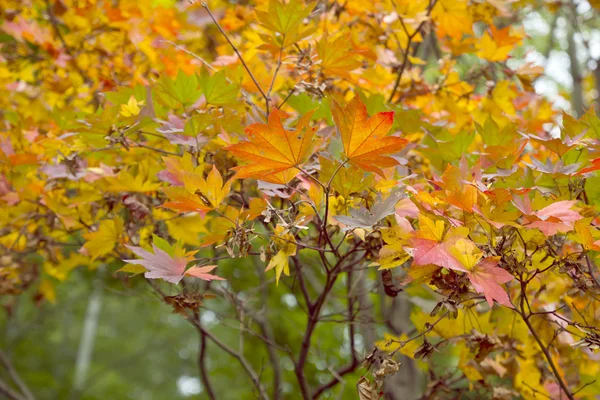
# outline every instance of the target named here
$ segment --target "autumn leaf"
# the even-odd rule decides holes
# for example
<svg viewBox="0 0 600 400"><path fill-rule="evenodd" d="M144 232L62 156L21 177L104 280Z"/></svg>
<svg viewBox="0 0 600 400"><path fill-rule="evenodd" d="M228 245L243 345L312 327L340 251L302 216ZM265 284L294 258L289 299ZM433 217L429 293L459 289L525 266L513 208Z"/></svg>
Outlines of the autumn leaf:
<svg viewBox="0 0 600 400"><path fill-rule="evenodd" d="M469 272L468 276L473 286L478 293L483 293L490 307L492 307L494 300L503 305L509 307L513 307L510 301L507 292L499 285L513 280L513 276L503 269L497 267L500 257L487 257L482 260Z"/></svg>
<svg viewBox="0 0 600 400"><path fill-rule="evenodd" d="M234 102L239 92L238 86L230 82L228 82L224 71L219 71L210 76L207 69L203 68L200 74L197 78L200 88L205 97L207 103L213 105L219 106L220 105L226 105Z"/></svg>
<svg viewBox="0 0 600 400"><path fill-rule="evenodd" d="M335 216L334 218L346 226L342 229L345 231L358 228L371 228L384 218L395 213L395 204L405 195L399 191L394 191L384 200L380 197L377 202L368 209L363 207L359 209L350 209L350 216Z"/></svg>
<svg viewBox="0 0 600 400"><path fill-rule="evenodd" d="M449 252L453 244L452 240L445 240L445 223L441 220L434 221L425 215L419 213L419 231L416 231L414 236L409 240L409 244L413 251L414 264L418 266L424 266L432 264L460 271L466 271L465 267Z"/></svg>
<svg viewBox="0 0 600 400"><path fill-rule="evenodd" d="M225 280L225 279L208 273L215 269L218 265L207 265L201 267L195 266L186 270L184 275L198 278L206 281L217 280Z"/></svg>
<svg viewBox="0 0 600 400"><path fill-rule="evenodd" d="M107 190L111 192L142 192L142 193L154 191L160 188L160 184L154 180L156 175L152 173L153 166L149 160L143 160L137 164L121 170L117 176L106 176L105 180L108 182Z"/></svg>
<svg viewBox="0 0 600 400"><path fill-rule="evenodd" d="M290 233L282 226L278 225L274 231L275 235L273 239L274 243L279 247L279 251L271 259L265 271L275 269L276 275L276 283L277 286L282 273L289 276L290 273L289 268L289 257L296 255L297 245L296 247L294 236Z"/></svg>
<svg viewBox="0 0 600 400"><path fill-rule="evenodd" d="M351 165L347 167L342 166L338 163L335 163L323 157L319 157L320 171L319 177L325 182L331 181L332 188L340 195L345 198L349 198L352 194L356 194L366 190L373 184L373 175L365 173L363 170Z"/></svg>
<svg viewBox="0 0 600 400"><path fill-rule="evenodd" d="M368 116L366 107L359 96L355 96L343 109L334 99L332 103L332 116L341 135L345 154L349 161L363 169L384 176L381 168L392 167L398 165L398 161L386 155L396 153L403 149L408 142L404 139L393 136L386 136L392 125L394 112L380 112L371 117Z"/></svg>
<svg viewBox="0 0 600 400"><path fill-rule="evenodd" d="M121 107L120 114L125 117L129 117L138 115L140 113L141 109L139 106L144 104L144 101L137 101L133 95L129 98L129 99L127 104L122 104Z"/></svg>
<svg viewBox="0 0 600 400"><path fill-rule="evenodd" d="M170 208L182 212L187 212L200 211L205 212L219 207L230 191L232 181L231 179L224 183L221 175L214 165L212 169L205 180L202 176L194 173L187 173L183 175L184 187L176 186L168 187L162 189L171 201L164 203L163 207Z"/></svg>
<svg viewBox="0 0 600 400"><path fill-rule="evenodd" d="M311 153L315 129L307 126L313 113L311 111L300 118L294 131L286 130L282 124L281 119L288 118L288 114L274 108L269 116L267 124L258 123L248 126L245 131L250 141L241 142L227 147L229 151L242 161L249 163L248 165L240 166L233 168L237 172L235 177L239 179L248 178L254 178L273 183L287 184L297 174L301 164L305 162Z"/></svg>
<svg viewBox="0 0 600 400"><path fill-rule="evenodd" d="M148 251L140 247L126 245L127 249L128 248L141 259L130 259L122 260L127 263L139 265L143 266L147 271L144 276L149 279L162 279L168 282L176 284L180 282L185 275L196 277L206 281L217 280L223 280L225 279L208 273L216 267L215 265L204 266L202 267L193 266L186 271L185 268L188 263L193 260L193 256L194 252L183 254L175 254L171 255L153 243L152 247L153 252Z"/></svg>
<svg viewBox="0 0 600 400"><path fill-rule="evenodd" d="M113 220L102 220L99 225L96 231L84 234L83 236L87 241L80 250L81 253L90 256L92 260L110 253L115 247L122 233L123 229L122 222L118 219Z"/></svg>
<svg viewBox="0 0 600 400"><path fill-rule="evenodd" d="M400 226L396 226L396 227L380 230L382 238L385 241L386 245L381 248L379 252L379 257L376 263L373 263L369 265L379 265L379 270L384 270L398 267L411 258L411 256L404 248L407 242L409 231Z"/></svg>
<svg viewBox="0 0 600 400"><path fill-rule="evenodd" d="M317 44L316 49L320 59L320 65L325 75L332 75L346 78L350 78L350 72L360 67L362 63L357 57L356 52L352 50L351 44L346 36L341 36L331 40L327 32L325 33Z"/></svg>
<svg viewBox="0 0 600 400"><path fill-rule="evenodd" d="M512 201L518 209L523 212L526 223L524 225L529 228L537 228L547 236L551 236L555 235L559 232L565 233L574 229L573 223L583 218L580 214L570 209L577 203L573 200L564 200L553 203L548 206L536 211L532 209L528 196L524 196L522 199L516 198Z"/></svg>
<svg viewBox="0 0 600 400"><path fill-rule="evenodd" d="M446 200L451 204L465 211L473 212L473 207L477 205L478 191L476 187L468 183L466 183L463 177L467 175L466 171L461 168L460 169L449 164L443 174L441 182L437 183L444 187L446 194Z"/></svg>
<svg viewBox="0 0 600 400"><path fill-rule="evenodd" d="M510 52L523 38L523 36L519 34L510 35L511 26L502 29L498 29L494 26L490 26L490 32L486 31L479 41L477 55L480 57L490 61L503 61L507 59Z"/></svg>
<svg viewBox="0 0 600 400"><path fill-rule="evenodd" d="M297 42L308 35L313 31L310 28L302 30L302 21L307 18L317 3L313 2L305 5L304 1L296 0L285 2L277 0L272 0L268 2L268 7L264 10L256 10L256 16L258 21L267 29L273 32L274 36L266 38L267 43L273 41L270 44L272 49L283 48Z"/></svg>
<svg viewBox="0 0 600 400"><path fill-rule="evenodd" d="M451 249L451 253L463 266L473 286L478 293L483 293L490 307L492 307L494 300L505 306L512 307L508 295L500 285L513 279L513 276L501 268L497 267L500 257L489 257L482 259L483 253L474 243L467 239L458 239Z"/></svg>

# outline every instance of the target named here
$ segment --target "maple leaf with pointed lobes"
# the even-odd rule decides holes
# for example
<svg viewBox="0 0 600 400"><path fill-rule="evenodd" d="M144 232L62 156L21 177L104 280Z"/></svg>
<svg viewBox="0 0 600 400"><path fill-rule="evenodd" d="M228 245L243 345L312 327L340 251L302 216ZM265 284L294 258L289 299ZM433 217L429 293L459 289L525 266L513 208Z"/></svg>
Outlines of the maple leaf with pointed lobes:
<svg viewBox="0 0 600 400"><path fill-rule="evenodd" d="M320 66L325 74L339 76L344 78L351 79L350 72L362 66L362 62L356 58L357 52L353 51L351 44L346 36L341 36L335 39L330 39L326 31L315 47L321 61Z"/></svg>
<svg viewBox="0 0 600 400"><path fill-rule="evenodd" d="M82 236L87 240L80 250L80 253L89 256L94 260L99 257L108 255L116 246L123 231L123 224L120 220L117 219L113 220L103 220L100 222L97 231L86 233Z"/></svg>
<svg viewBox="0 0 600 400"><path fill-rule="evenodd" d="M275 269L276 275L276 284L277 286L282 273L288 276L290 275L289 267L289 261L288 257L296 255L297 248L294 237L291 233L286 230L282 225L278 225L274 230L275 236L273 238L274 243L280 248L276 255L272 257L264 272L272 270L270 269Z"/></svg>
<svg viewBox="0 0 600 400"><path fill-rule="evenodd" d="M569 200L559 201L541 209L536 211L533 210L530 203L529 197L524 196L522 200L517 198L513 199L513 204L524 214L525 226L529 228L538 228L545 236L551 236L555 235L559 232L564 233L568 232L574 229L573 223L583 218L580 214L570 209L575 205L576 200Z"/></svg>
<svg viewBox="0 0 600 400"><path fill-rule="evenodd" d="M489 257L482 259L483 253L472 241L465 239L458 239L450 251L453 256L461 263L463 267L462 271L466 271L467 275L473 286L478 293L483 293L490 307L492 307L494 300L503 305L512 307L508 295L500 285L513 279L513 276L501 268L497 267L500 257Z"/></svg>
<svg viewBox="0 0 600 400"><path fill-rule="evenodd" d="M480 57L489 61L503 61L507 59L511 50L524 38L519 32L513 35L510 34L510 26L502 29L498 29L494 26L491 26L489 33L487 32L480 38L477 55Z"/></svg>
<svg viewBox="0 0 600 400"><path fill-rule="evenodd" d="M204 212L212 210L219 207L230 191L232 179L224 183L221 175L214 165L206 179L194 173L183 173L184 187L176 186L162 188L162 191L168 196L171 201L164 203L163 207L173 209L182 212Z"/></svg>
<svg viewBox="0 0 600 400"><path fill-rule="evenodd" d="M332 106L332 113L334 121L340 132L342 139L345 154L350 162L363 169L384 176L381 168L392 167L398 165L398 161L386 155L396 153L403 149L408 142L404 139L392 136L386 136L393 123L394 112L379 112L369 118L366 107L359 96L355 96L343 109L334 99Z"/></svg>
<svg viewBox="0 0 600 400"><path fill-rule="evenodd" d="M286 3L281 1L272 0L268 2L268 8L265 10L256 10L256 16L258 21L267 29L273 32L273 36L266 36L262 38L266 41L262 48L270 49L275 51L293 44L312 33L315 28L304 28L303 20L308 17L315 7L316 1L305 5L304 1L296 0L292 0Z"/></svg>
<svg viewBox="0 0 600 400"><path fill-rule="evenodd" d="M432 264L455 270L466 271L460 262L450 253L450 248L456 239L444 240L444 222L440 220L434 221L425 215L419 214L419 226L420 230L415 232L415 236L409 240L410 245L413 249L414 265L421 266Z"/></svg>
<svg viewBox="0 0 600 400"><path fill-rule="evenodd" d="M249 140L229 146L227 149L239 159L250 164L232 168L237 172L235 177L240 179L247 178L254 178L273 183L286 184L295 177L301 164L307 160L313 147L315 128L307 127L313 112L309 112L300 118L294 131L286 130L282 124L281 119L290 117L287 114L275 108L269 116L267 124L258 123L248 126L245 131Z"/></svg>
<svg viewBox="0 0 600 400"><path fill-rule="evenodd" d="M512 307L508 294L500 285L508 282L512 280L513 276L502 268L497 267L500 257L487 257L480 261L473 270L469 272L468 276L473 286L478 293L483 293L490 307L492 307L494 300L503 305L508 307Z"/></svg>
<svg viewBox="0 0 600 400"><path fill-rule="evenodd" d="M359 209L351 209L350 212L351 216L335 216L334 218L346 226L341 231L346 231L358 228L370 229L380 221L386 217L395 213L395 206L400 199L405 195L399 191L393 191L384 201L380 195L377 202L368 209L363 207Z"/></svg>
<svg viewBox="0 0 600 400"><path fill-rule="evenodd" d="M132 246L125 246L142 259L132 259L122 260L127 263L139 265L143 266L147 271L144 276L149 279L162 279L168 282L176 284L180 282L185 275L196 277L206 281L217 280L223 280L225 279L208 273L216 267L216 265L212 265L200 267L194 266L185 271L186 265L193 260L193 255L195 252L188 253L184 255L170 255L164 250L158 247L153 243L153 253L140 247Z"/></svg>

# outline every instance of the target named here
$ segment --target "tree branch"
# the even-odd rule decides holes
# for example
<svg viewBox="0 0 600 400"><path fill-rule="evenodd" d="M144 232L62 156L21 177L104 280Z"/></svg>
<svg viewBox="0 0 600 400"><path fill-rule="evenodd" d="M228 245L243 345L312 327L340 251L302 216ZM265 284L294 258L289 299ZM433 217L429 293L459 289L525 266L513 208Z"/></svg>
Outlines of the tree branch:
<svg viewBox="0 0 600 400"><path fill-rule="evenodd" d="M10 377L23 395L23 398L27 400L34 400L35 398L31 391L19 375L7 354L4 351L0 350L0 361L4 367L7 371Z"/></svg>

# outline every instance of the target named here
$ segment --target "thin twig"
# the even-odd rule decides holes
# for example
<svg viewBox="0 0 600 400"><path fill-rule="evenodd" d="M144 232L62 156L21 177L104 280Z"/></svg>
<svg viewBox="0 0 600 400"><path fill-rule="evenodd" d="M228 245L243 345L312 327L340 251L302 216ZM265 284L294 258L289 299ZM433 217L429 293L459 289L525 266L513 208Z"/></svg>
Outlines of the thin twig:
<svg viewBox="0 0 600 400"><path fill-rule="evenodd" d="M396 80L392 91L387 101L391 103L397 91L403 74L408 64L410 48L413 40L427 21L421 22L417 28L412 34L408 34L408 31L404 23L403 19L399 17L401 23L404 31L407 34L408 40L406 47L403 53L403 62L397 74ZM427 14L428 18L435 6L438 0L433 0L428 9Z"/></svg>
<svg viewBox="0 0 600 400"><path fill-rule="evenodd" d="M1 349L0 352L0 361L6 370L7 370L8 374L23 395L26 400L34 400L35 398L31 391L22 379L9 358Z"/></svg>
<svg viewBox="0 0 600 400"><path fill-rule="evenodd" d="M266 104L266 111L267 117L269 114L269 99L267 95L260 86L258 82L254 76L243 58L240 52L230 39L226 32L222 28L210 10L206 1L201 3L220 32L224 37L229 44L240 60L243 66L258 90L265 100Z"/></svg>
<svg viewBox="0 0 600 400"><path fill-rule="evenodd" d="M242 354L237 352L228 346L204 328L198 320L194 319L190 319L190 322L203 334L220 348L231 356L237 359L251 379L254 385L259 392L260 396L263 400L268 400L269 398L263 385L261 384L259 376Z"/></svg>
<svg viewBox="0 0 600 400"><path fill-rule="evenodd" d="M528 303L526 291L527 287L523 280L521 283L521 296L519 310L515 309L525 323L534 339L543 353L552 371L557 382L563 391L570 400L574 400L574 396L570 391L559 372L547 348L543 343L530 321L530 315L527 315L525 309L525 303Z"/></svg>

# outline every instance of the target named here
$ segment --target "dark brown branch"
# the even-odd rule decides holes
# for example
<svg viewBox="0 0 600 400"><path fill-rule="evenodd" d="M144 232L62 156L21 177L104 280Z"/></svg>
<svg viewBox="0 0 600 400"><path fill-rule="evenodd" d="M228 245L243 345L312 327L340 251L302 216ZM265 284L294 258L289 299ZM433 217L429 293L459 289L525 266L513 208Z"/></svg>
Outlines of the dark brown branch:
<svg viewBox="0 0 600 400"><path fill-rule="evenodd" d="M22 394L24 399L29 400L34 400L35 398L33 394L29 388L21 378L19 374L14 367L14 366L8 356L0 349L0 361L8 373L8 374L17 387Z"/></svg>
<svg viewBox="0 0 600 400"><path fill-rule="evenodd" d="M298 279L299 285L303 296L308 310L310 311L313 307L313 303L308 292L308 291L301 268L299 260L297 255L292 257L296 270L296 275Z"/></svg>
<svg viewBox="0 0 600 400"><path fill-rule="evenodd" d="M336 371L333 378L328 382L318 387L313 396L313 399L316 399L326 391L332 388L340 382L339 378L354 371L358 367L360 363L356 353L355 341L354 337L355 333L355 326L354 322L356 315L354 312L354 302L355 298L352 292L353 281L352 276L352 269L349 269L347 276L347 291L349 336L351 359L350 363L344 367Z"/></svg>
<svg viewBox="0 0 600 400"><path fill-rule="evenodd" d="M200 330L200 342L198 360L198 364L200 376L203 386L207 393L207 395L211 400L215 400L216 398L214 391L207 372L205 363L205 359L207 348L207 339L205 334Z"/></svg>
<svg viewBox="0 0 600 400"><path fill-rule="evenodd" d="M263 340L267 349L269 360L272 366L273 374L273 380L272 395L274 400L280 399L280 390L282 373L278 355L277 356L276 349L275 336L271 325L268 318L268 304L269 288L263 268L257 266L257 268L261 282L261 288L262 314L255 319L259 326L262 334L265 339Z"/></svg>

